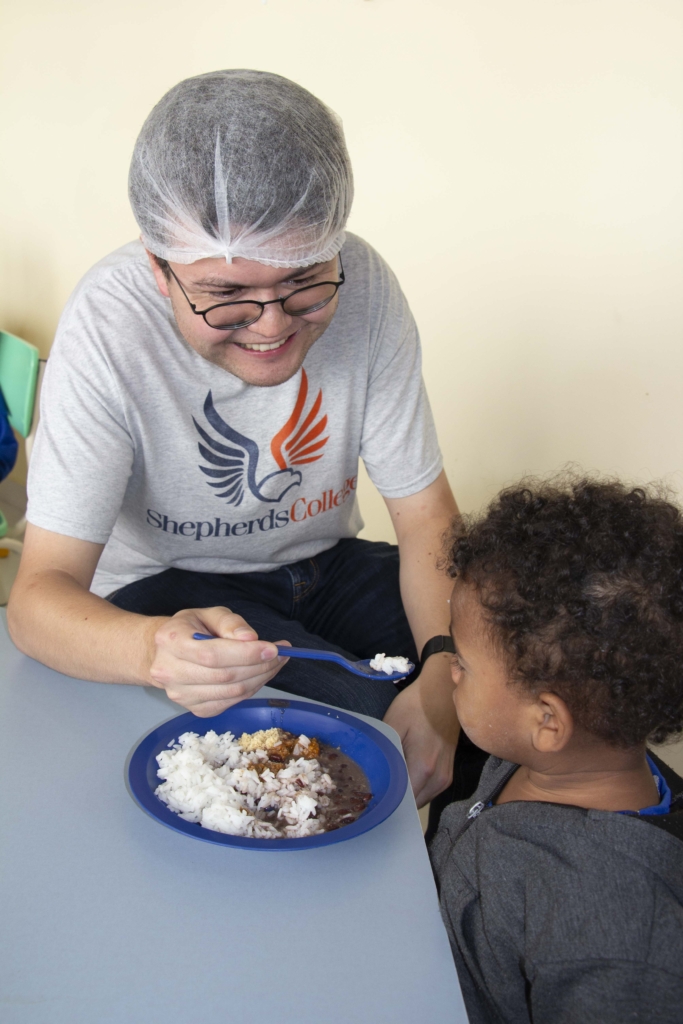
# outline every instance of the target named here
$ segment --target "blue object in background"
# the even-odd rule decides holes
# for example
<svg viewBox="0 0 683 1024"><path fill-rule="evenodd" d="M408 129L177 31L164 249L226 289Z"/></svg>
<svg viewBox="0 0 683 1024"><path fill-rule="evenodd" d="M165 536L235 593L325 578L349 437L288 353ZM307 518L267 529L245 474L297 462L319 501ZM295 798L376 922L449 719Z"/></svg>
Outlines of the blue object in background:
<svg viewBox="0 0 683 1024"><path fill-rule="evenodd" d="M290 852L335 844L365 833L387 819L400 804L406 791L408 778L405 762L394 744L378 730L361 719L329 706L287 699L253 699L242 701L213 718L199 718L190 713L173 718L152 731L140 741L129 762L128 779L132 794L140 806L159 822L188 836L215 844L272 852ZM274 840L240 837L217 832L187 821L168 808L154 793L159 783L156 756L183 733L188 731L203 735L213 729L219 734L229 731L235 736L273 727L281 728L297 735L303 733L339 749L363 768L373 795L367 808L356 821L339 829L303 838Z"/></svg>
<svg viewBox="0 0 683 1024"><path fill-rule="evenodd" d="M16 462L18 451L18 444L9 422L9 415L6 403L0 389L0 480L5 479L12 470Z"/></svg>

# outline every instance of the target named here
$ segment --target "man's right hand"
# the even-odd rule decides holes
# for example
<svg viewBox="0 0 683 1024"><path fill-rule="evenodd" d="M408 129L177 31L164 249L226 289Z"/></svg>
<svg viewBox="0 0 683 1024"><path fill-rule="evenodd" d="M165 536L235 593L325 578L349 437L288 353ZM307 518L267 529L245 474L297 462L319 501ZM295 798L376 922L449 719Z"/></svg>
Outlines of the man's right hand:
<svg viewBox="0 0 683 1024"><path fill-rule="evenodd" d="M252 696L276 675L287 659L279 656L275 643L259 641L256 633L243 618L224 607L182 610L159 627L156 619L152 637L154 648L150 674L153 685L164 689L170 699L200 717L209 717L219 714L232 705ZM192 638L195 632L212 634L217 639L201 641Z"/></svg>
<svg viewBox="0 0 683 1024"><path fill-rule="evenodd" d="M11 637L21 651L60 672L85 680L162 687L171 699L201 717L213 716L254 693L276 675L287 659L278 656L275 642L259 641L256 633L242 618L223 607L182 611L173 616L148 616L125 611L88 591L104 545L65 536L28 524L19 571L10 596L7 621ZM199 641L192 639L194 632L213 634L216 640Z"/></svg>

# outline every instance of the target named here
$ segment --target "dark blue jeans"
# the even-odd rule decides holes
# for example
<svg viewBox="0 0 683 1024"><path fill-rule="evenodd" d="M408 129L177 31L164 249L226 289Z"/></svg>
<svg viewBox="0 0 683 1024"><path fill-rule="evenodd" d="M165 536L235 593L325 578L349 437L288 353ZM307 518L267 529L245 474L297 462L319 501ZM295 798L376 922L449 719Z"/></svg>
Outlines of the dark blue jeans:
<svg viewBox="0 0 683 1024"><path fill-rule="evenodd" d="M294 646L333 650L354 658L372 658L377 652L405 656L417 665L417 653L400 597L398 547L386 543L347 538L316 557L285 566L269 573L219 574L170 569L125 586L108 599L123 610L149 615L172 615L183 609L224 605L243 617L256 631L260 639L275 641L286 639ZM330 663L291 659L272 681L276 688L381 719L399 690L389 681L365 681Z"/></svg>

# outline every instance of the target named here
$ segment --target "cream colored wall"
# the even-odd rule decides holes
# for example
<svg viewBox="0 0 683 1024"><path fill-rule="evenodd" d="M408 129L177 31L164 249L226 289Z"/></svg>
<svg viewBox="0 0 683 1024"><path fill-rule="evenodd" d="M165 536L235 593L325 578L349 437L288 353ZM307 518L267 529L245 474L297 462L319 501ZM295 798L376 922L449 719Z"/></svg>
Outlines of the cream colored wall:
<svg viewBox="0 0 683 1024"><path fill-rule="evenodd" d="M126 197L127 166L136 134L150 108L167 88L183 77L222 67L255 67L288 75L324 99L344 120L358 187L351 227L374 244L398 272L423 335L425 374L451 480L463 508L472 510L522 473L553 470L568 461L641 480L664 476L680 487L683 426L683 229L683 74L681 68L683 5L679 0L205 0L195 5L173 1L26 0L0 8L2 48L0 153L0 324L36 343L47 353L61 307L80 275L96 260L137 233ZM370 537L391 536L381 500L363 482L362 501Z"/></svg>

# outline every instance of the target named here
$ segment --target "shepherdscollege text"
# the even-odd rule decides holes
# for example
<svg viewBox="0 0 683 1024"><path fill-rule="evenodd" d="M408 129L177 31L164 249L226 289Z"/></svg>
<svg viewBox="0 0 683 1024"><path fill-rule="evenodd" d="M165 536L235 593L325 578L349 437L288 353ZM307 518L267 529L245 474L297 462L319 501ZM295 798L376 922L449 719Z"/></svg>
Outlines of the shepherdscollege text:
<svg viewBox="0 0 683 1024"><path fill-rule="evenodd" d="M310 500L305 497L298 497L288 509L277 511L271 508L263 517L234 523L227 522L216 516L212 521L187 521L181 522L153 509L147 509L147 525L170 534L185 537L192 537L197 541L214 537L241 536L285 527L291 523L299 523L340 506L355 492L357 484L357 476L346 480L342 488L336 491L332 489L324 491L320 497Z"/></svg>

